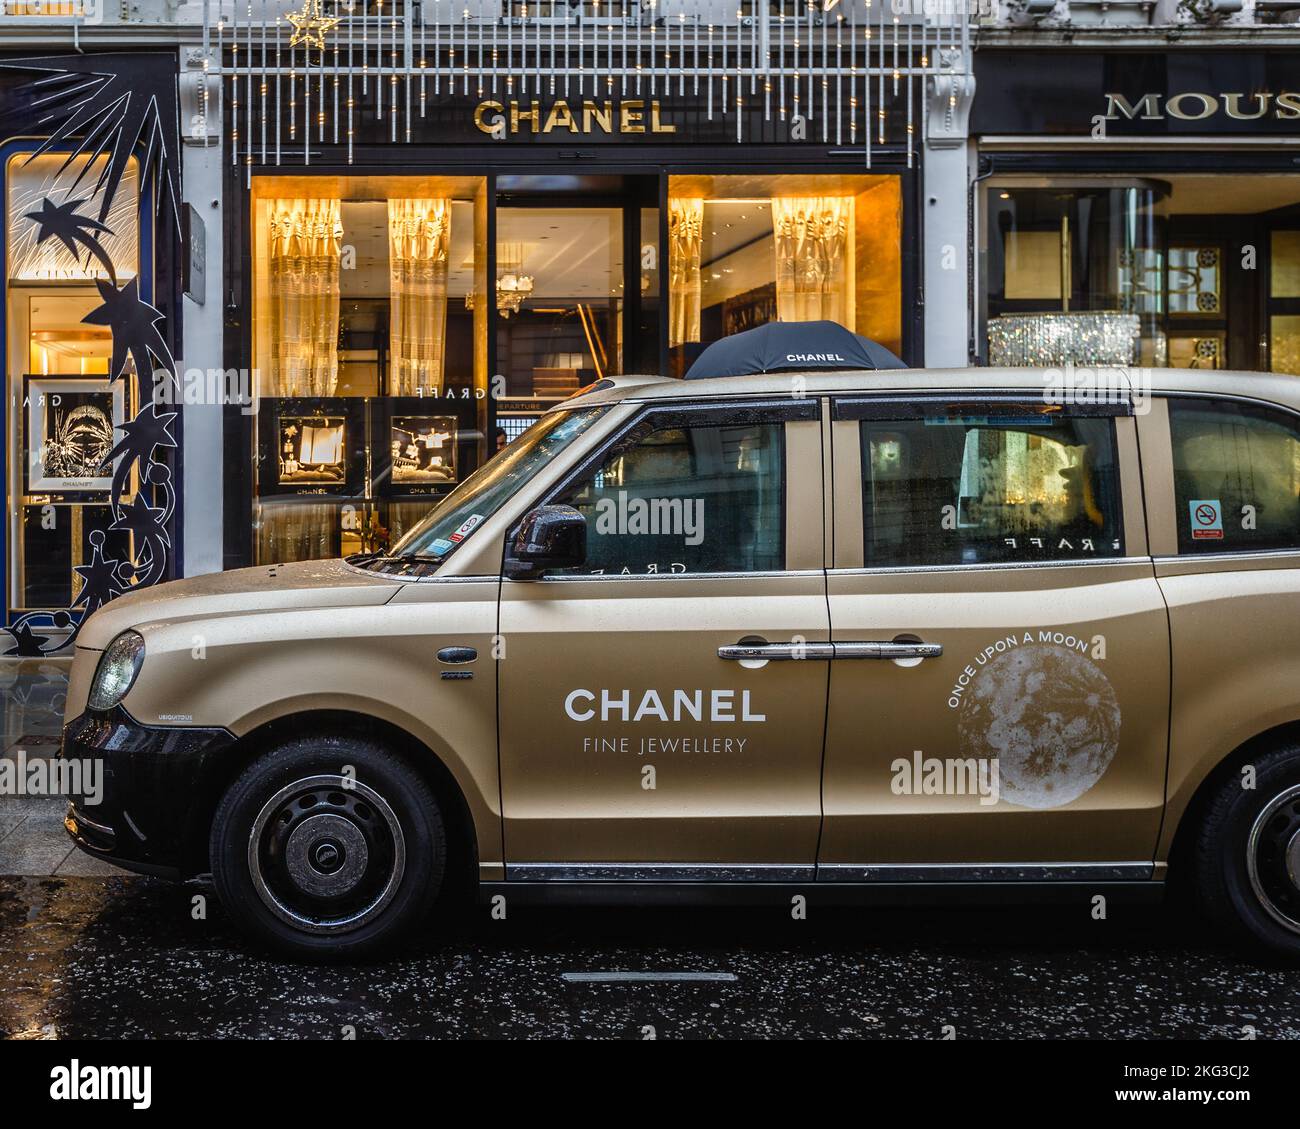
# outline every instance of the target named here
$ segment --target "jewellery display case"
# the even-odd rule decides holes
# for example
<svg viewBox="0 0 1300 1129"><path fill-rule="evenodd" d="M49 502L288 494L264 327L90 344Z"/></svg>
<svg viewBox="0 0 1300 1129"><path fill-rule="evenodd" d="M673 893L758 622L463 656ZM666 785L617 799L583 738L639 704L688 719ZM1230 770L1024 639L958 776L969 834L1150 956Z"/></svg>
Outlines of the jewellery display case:
<svg viewBox="0 0 1300 1129"><path fill-rule="evenodd" d="M366 459L365 432L365 400L358 398L331 397L314 399L276 398L263 401L259 414L258 480L261 496L294 495L307 496L332 495L350 497L364 496Z"/></svg>
<svg viewBox="0 0 1300 1129"><path fill-rule="evenodd" d="M475 418L477 403L472 399L409 396L376 398L368 403L371 414L371 476L374 496L387 499L431 500L447 493L475 467L478 435Z"/></svg>
<svg viewBox="0 0 1300 1129"><path fill-rule="evenodd" d="M26 495L48 495L52 504L107 502L112 484L113 466L107 461L121 432L125 407L124 384L111 382L105 377L27 375L23 378L23 449L24 491Z"/></svg>

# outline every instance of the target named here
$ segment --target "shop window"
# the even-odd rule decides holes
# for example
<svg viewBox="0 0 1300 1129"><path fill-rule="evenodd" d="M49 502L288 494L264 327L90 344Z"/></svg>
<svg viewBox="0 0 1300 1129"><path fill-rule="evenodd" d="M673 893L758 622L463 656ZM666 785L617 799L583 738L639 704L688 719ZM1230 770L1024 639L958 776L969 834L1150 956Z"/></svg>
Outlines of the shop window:
<svg viewBox="0 0 1300 1129"><path fill-rule="evenodd" d="M1300 421L1288 414L1228 400L1172 399L1169 404L1179 553L1195 553L1300 548Z"/></svg>
<svg viewBox="0 0 1300 1129"><path fill-rule="evenodd" d="M617 452L586 482L557 500L577 508L587 519L587 560L575 573L610 575L773 571L783 568L783 427L779 423L665 428L652 432L629 449Z"/></svg>
<svg viewBox="0 0 1300 1129"><path fill-rule="evenodd" d="M254 179L251 207L254 221L254 351L258 408L255 426L255 544L258 563L310 559L386 549L487 457L487 416L486 185L482 177L269 177Z"/></svg>
<svg viewBox="0 0 1300 1129"><path fill-rule="evenodd" d="M1155 188L1141 183L1043 187L993 186L986 191L987 211L983 245L988 361L992 365L1133 364L1143 359L1142 344L1154 341L1156 320L1165 303L1165 257L1157 245L1154 222Z"/></svg>
<svg viewBox="0 0 1300 1129"><path fill-rule="evenodd" d="M974 564L1085 559L1122 555L1120 504L1111 420L1096 418L1069 419L1057 415L1025 424L946 416L921 420L864 421L861 425L866 563L873 567Z"/></svg>
<svg viewBox="0 0 1300 1129"><path fill-rule="evenodd" d="M670 178L668 230L669 280L669 339L673 375L682 375L705 345L727 335L773 321L832 320L901 353L901 187L894 176L746 176L726 176L675 176Z"/></svg>
<svg viewBox="0 0 1300 1129"><path fill-rule="evenodd" d="M7 170L7 276L11 283L69 283L110 277L106 265L83 250L76 254L59 238L48 238L38 243L39 225L26 218L27 213L40 210L44 200L52 195L57 203L65 203L64 197L84 200L77 213L98 224L103 193L92 191L109 158L101 156L89 170L86 158L76 158L65 168L66 154L44 154L33 158L23 153L10 158ZM128 165L112 206L103 221L106 230L87 225L111 262L120 283L136 276L139 268L139 205L138 164L133 158Z"/></svg>
<svg viewBox="0 0 1300 1129"><path fill-rule="evenodd" d="M134 380L108 381L112 340L107 326L88 324L82 319L103 304L94 282L110 279L110 264L119 284L138 275L140 267L139 172L136 160L128 163L111 210L101 215L102 195L94 190L106 160L48 154L33 158L21 153L10 157L6 167L7 212L5 218L6 267L8 520L9 556L7 604L11 613L68 607L77 599L83 581L75 569L91 561L94 534L104 533L104 555L131 559L129 535L110 528L114 517L109 503L113 466L104 462L138 404L129 402ZM86 240L73 236L75 251L59 238L37 239L41 227L27 215L42 210L47 199L59 207L75 200Z"/></svg>
<svg viewBox="0 0 1300 1129"><path fill-rule="evenodd" d="M984 356L991 365L1127 365L1295 371L1300 352L1295 327L1300 305L1300 176L1236 177L1180 173L1147 177L1006 177L985 183L979 246Z"/></svg>

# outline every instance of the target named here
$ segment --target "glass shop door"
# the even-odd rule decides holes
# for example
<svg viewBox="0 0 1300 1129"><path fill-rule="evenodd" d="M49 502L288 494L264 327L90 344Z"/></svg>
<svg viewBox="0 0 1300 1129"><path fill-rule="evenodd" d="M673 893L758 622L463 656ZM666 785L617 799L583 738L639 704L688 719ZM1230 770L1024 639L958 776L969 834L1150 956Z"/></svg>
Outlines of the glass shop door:
<svg viewBox="0 0 1300 1129"><path fill-rule="evenodd" d="M505 398L497 403L498 424L507 440L515 438L544 408L609 375L659 371L659 181L657 176L502 176L497 177L496 240L496 370L505 377Z"/></svg>

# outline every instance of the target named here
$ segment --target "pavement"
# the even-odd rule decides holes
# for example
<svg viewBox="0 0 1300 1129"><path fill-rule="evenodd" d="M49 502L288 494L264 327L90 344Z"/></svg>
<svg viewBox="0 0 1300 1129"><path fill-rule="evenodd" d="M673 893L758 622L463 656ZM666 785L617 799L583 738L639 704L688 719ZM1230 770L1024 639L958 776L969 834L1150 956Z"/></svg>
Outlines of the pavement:
<svg viewBox="0 0 1300 1129"><path fill-rule="evenodd" d="M508 905L505 920L494 920L484 907L436 917L417 944L382 962L314 967L276 959L236 934L210 888L199 882L176 885L126 874L70 849L62 829L62 799L1 795L0 800L0 1038L243 1038L553 1037L558 1038L761 1038L1300 1039L1300 967L1214 941L1199 923L1168 907L1112 904L1104 920L1094 920L1089 902L1053 907L847 909L809 904L807 920L793 920L786 909L545 908ZM0 663L4 757L53 755L66 685L67 662Z"/></svg>
<svg viewBox="0 0 1300 1129"><path fill-rule="evenodd" d="M17 761L20 751L26 764L56 757L71 659L0 660L0 759ZM65 797L4 794L0 796L0 875L69 875L100 876L121 875L121 871L83 854L71 845L61 827L67 804Z"/></svg>

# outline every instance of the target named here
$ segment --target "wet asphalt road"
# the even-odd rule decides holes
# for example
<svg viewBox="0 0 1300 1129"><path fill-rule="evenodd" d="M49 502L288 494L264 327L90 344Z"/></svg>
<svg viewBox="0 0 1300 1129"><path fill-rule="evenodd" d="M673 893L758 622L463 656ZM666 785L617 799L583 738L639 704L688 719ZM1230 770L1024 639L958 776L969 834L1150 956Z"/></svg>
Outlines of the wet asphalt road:
<svg viewBox="0 0 1300 1129"><path fill-rule="evenodd" d="M370 965L304 966L274 960L236 936L211 896L206 921L191 919L191 899L202 887L177 887L141 877L0 878L0 1036L8 1038L346 1037L354 1027L356 1037L568 1037L639 1039L704 1037L939 1038L946 1024L961 1038L1241 1038L1249 1026L1263 1039L1300 1039L1300 969L1201 940L1198 927L1167 908L1113 905L1109 921L1095 923L1084 908L849 910L811 907L808 921L794 922L783 911L759 909L575 909L514 907L504 923L474 911L398 957ZM574 981L564 974L613 971L729 973L731 980L614 983Z"/></svg>

